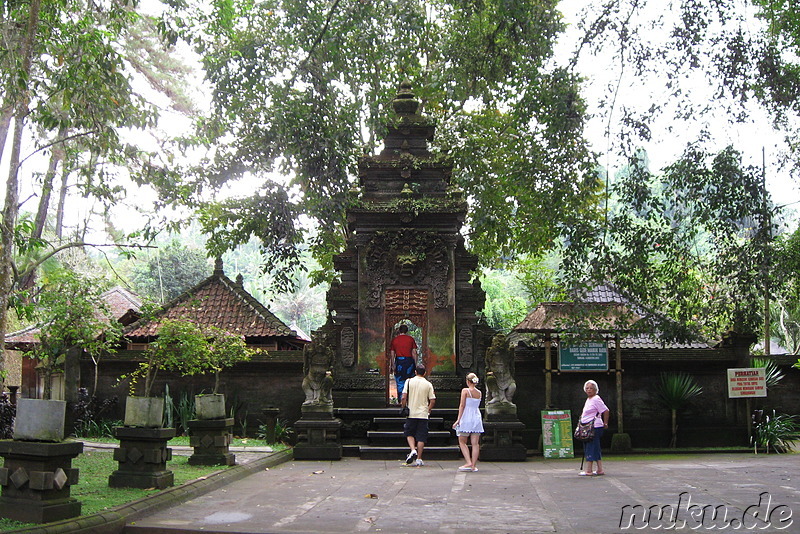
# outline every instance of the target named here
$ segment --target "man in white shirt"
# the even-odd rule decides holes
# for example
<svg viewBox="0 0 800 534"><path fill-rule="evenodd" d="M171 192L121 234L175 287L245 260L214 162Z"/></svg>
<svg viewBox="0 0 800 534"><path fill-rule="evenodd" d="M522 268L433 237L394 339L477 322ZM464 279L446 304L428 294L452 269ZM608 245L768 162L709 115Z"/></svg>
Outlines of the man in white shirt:
<svg viewBox="0 0 800 534"><path fill-rule="evenodd" d="M402 396L401 407L409 406L409 414L404 426L404 434L411 450L406 459L406 464L414 463L418 467L423 465L422 456L425 442L427 441L429 428L428 421L429 416L435 404L435 397L433 385L424 377L426 370L424 366L418 365L416 369L416 376L406 381Z"/></svg>

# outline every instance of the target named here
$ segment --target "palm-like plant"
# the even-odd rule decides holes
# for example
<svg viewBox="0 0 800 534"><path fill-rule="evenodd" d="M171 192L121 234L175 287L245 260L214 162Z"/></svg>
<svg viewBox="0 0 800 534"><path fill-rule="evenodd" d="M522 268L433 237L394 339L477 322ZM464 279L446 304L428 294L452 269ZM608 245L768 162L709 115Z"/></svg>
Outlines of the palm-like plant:
<svg viewBox="0 0 800 534"><path fill-rule="evenodd" d="M775 386L784 378L785 374L774 361L768 358L752 358L752 368L765 368L765 379L767 390L770 388Z"/></svg>
<svg viewBox="0 0 800 534"><path fill-rule="evenodd" d="M661 374L661 380L657 392L658 398L662 404L671 410L671 424L672 435L670 447L675 448L677 444L677 411L682 408L685 403L692 398L702 393L702 389L691 375L681 372L665 372Z"/></svg>
<svg viewBox="0 0 800 534"><path fill-rule="evenodd" d="M800 438L800 421L797 416L782 414L778 414L773 410L772 416L768 415L753 428L753 433L751 437L751 442L754 447L754 452L757 453L760 446L764 449L768 454L771 449L778 453L787 452L793 450L793 442Z"/></svg>

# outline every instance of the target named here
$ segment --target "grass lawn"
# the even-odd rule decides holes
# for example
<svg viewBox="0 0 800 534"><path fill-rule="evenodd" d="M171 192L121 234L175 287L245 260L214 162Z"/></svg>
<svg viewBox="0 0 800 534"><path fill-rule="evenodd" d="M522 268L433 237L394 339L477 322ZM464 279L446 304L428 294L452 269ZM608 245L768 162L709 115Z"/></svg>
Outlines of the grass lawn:
<svg viewBox="0 0 800 534"><path fill-rule="evenodd" d="M159 492L155 489L114 488L108 487L108 476L118 468L118 463L113 460L113 450L87 450L73 460L72 467L79 469L79 483L72 487L70 495L82 503L81 515L89 515ZM188 456L174 455L172 460L167 463L167 468L173 472L175 486L226 468L222 466L193 466L188 464ZM36 525L0 518L0 531L7 531ZM250 439L248 440L239 440L239 446L265 446L264 441ZM183 445L180 437L169 441L169 445ZM274 450L282 450L287 446L280 444L271 444ZM117 440L102 440L93 438L89 441L115 443ZM189 439L185 437L186 445Z"/></svg>

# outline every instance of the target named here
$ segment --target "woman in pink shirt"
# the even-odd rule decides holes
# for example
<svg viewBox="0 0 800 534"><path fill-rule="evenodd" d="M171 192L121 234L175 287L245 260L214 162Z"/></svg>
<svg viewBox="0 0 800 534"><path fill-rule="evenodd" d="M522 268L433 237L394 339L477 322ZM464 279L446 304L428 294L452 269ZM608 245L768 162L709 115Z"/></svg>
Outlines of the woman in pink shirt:
<svg viewBox="0 0 800 534"><path fill-rule="evenodd" d="M596 382L592 380L587 380L584 385L584 390L587 397L580 419L581 423L586 423L594 419L595 434L592 441L584 443L586 461L586 469L578 474L581 476L605 475L602 463L600 440L604 431L608 426L608 422L610 413L607 407L598 394L599 388ZM593 472L592 467L593 462L597 462L597 471Z"/></svg>

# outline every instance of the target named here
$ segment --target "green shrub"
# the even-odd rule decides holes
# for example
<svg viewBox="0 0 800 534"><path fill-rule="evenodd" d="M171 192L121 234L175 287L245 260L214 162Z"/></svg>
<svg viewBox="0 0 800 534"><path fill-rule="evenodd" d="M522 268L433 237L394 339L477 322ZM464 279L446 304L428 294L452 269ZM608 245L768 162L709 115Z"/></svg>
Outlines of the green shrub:
<svg viewBox="0 0 800 534"><path fill-rule="evenodd" d="M771 449L777 453L790 452L793 448L792 442L800 438L800 423L798 416L783 414L776 414L774 409L772 415L765 416L762 421L754 426L751 438L751 443L754 448L754 452L757 453L759 448L763 448L767 454Z"/></svg>

